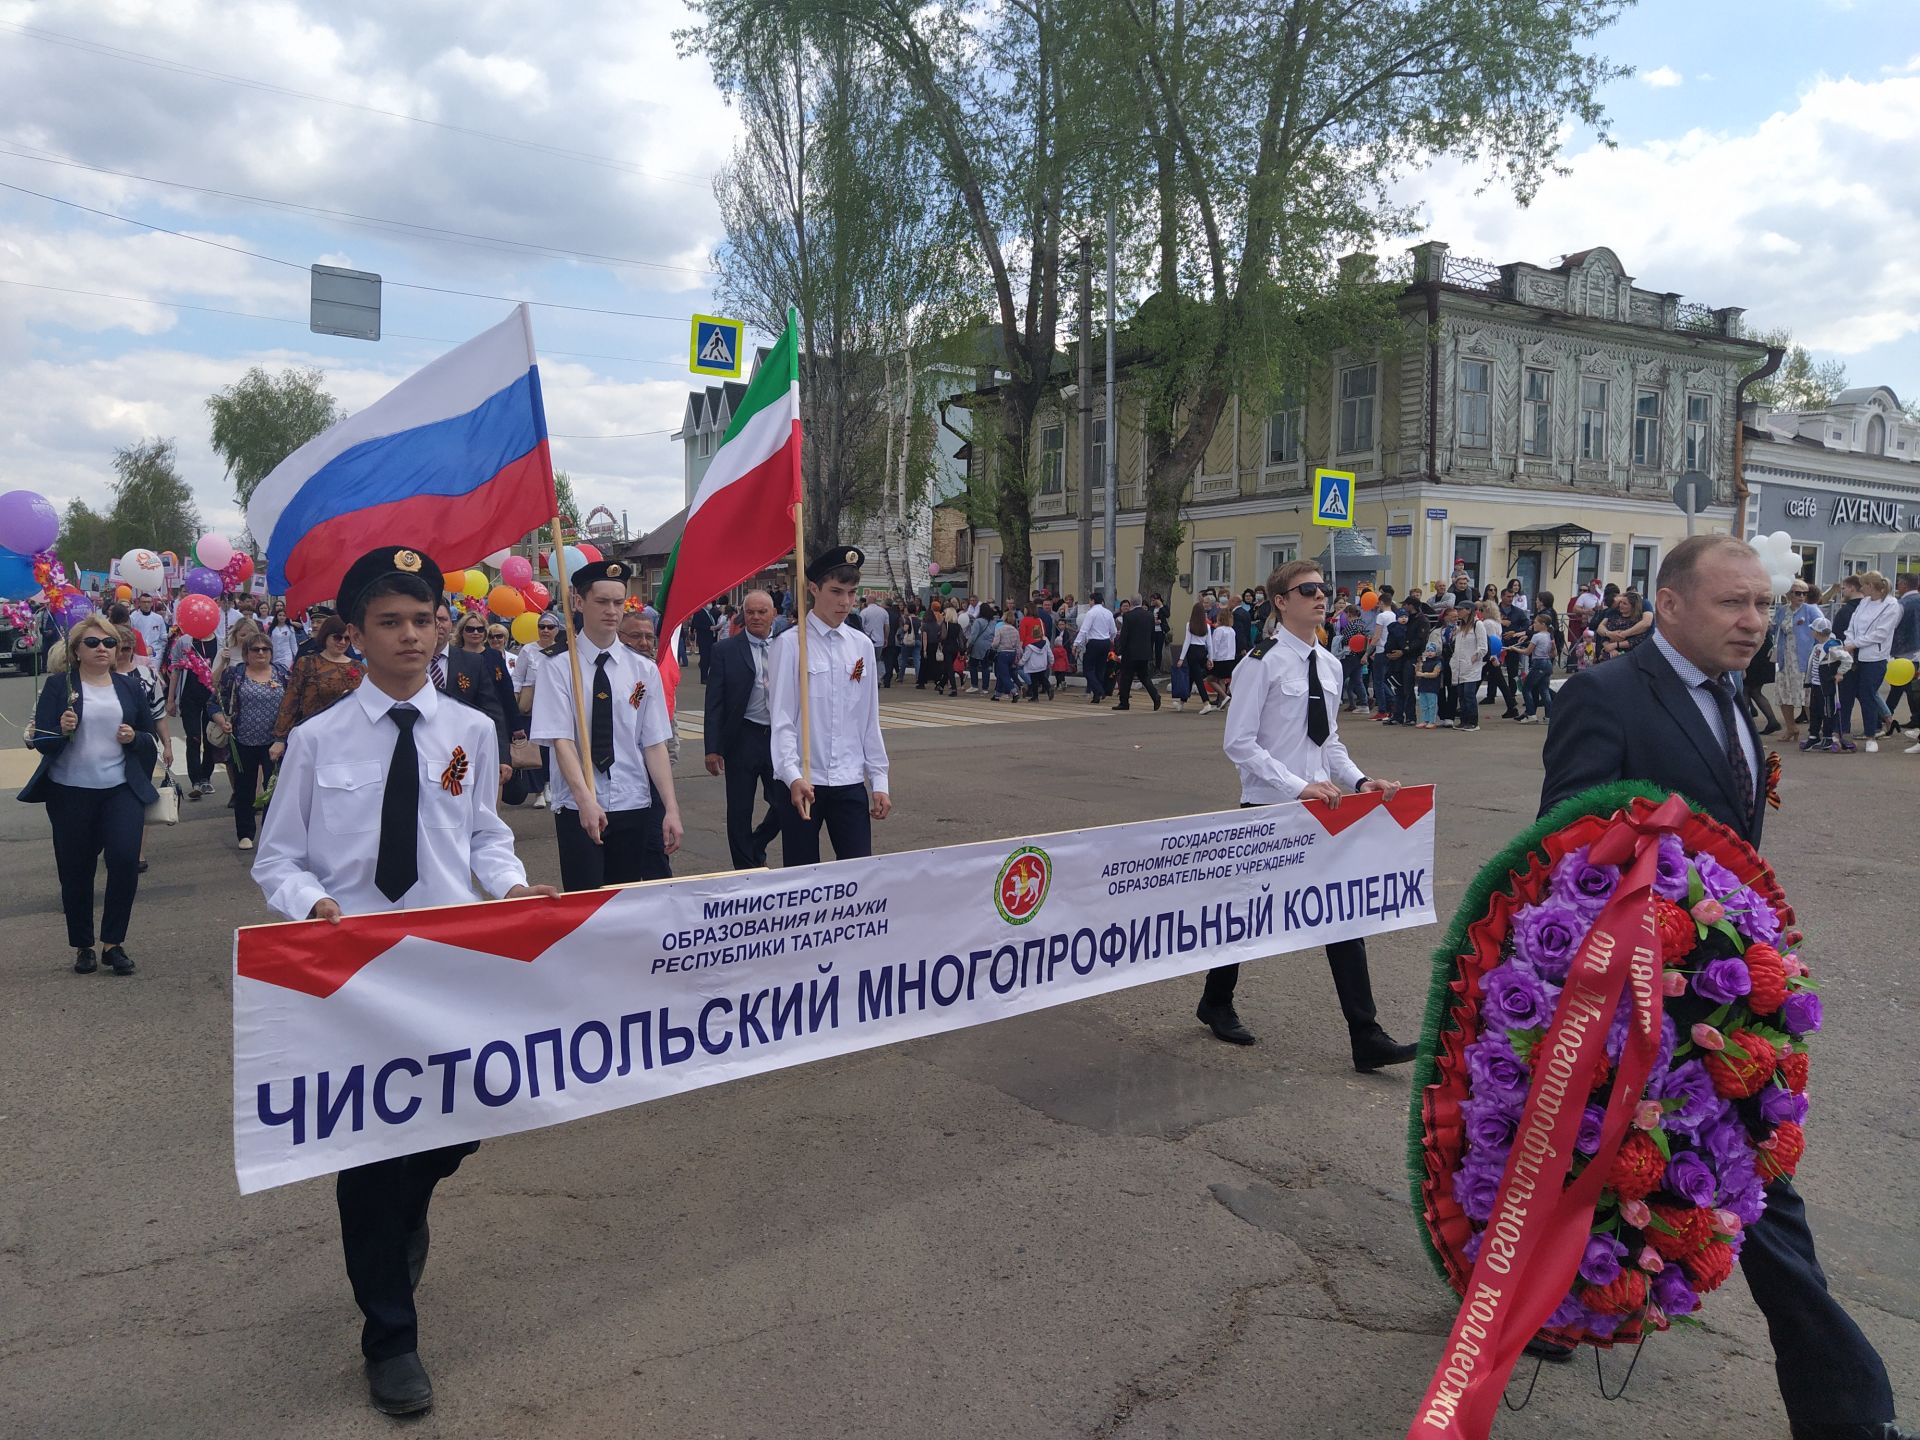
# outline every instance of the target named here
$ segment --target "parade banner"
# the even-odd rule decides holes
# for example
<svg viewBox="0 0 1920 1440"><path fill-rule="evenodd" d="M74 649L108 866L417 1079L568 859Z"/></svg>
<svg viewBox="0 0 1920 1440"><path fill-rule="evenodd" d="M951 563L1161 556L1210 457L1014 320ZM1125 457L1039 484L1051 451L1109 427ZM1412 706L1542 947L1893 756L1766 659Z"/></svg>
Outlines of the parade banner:
<svg viewBox="0 0 1920 1440"><path fill-rule="evenodd" d="M707 875L568 895L252 927L236 932L234 987L234 1127L238 1184L244 1194L388 1157L538 1128L740 1078L979 1024L1206 969L1433 922L1433 787L1407 787L1390 799L1372 794L970 844L791 869Z"/></svg>

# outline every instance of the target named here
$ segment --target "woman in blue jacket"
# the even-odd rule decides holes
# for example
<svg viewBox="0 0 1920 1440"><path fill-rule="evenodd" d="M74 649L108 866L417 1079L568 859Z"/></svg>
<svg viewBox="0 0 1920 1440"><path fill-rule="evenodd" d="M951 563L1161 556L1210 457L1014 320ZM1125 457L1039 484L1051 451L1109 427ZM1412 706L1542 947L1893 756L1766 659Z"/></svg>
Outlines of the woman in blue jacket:
<svg viewBox="0 0 1920 1440"><path fill-rule="evenodd" d="M106 857L107 887L99 931L106 964L114 975L130 975L136 968L124 949L138 880L138 864L145 807L157 798L151 776L158 744L150 706L133 678L112 673L119 634L102 616L93 615L72 625L66 640L67 664L49 676L37 702L31 744L40 754L39 766L17 796L20 801L47 805L69 941L75 952L74 970L82 975L97 970L93 909L95 878L101 854Z"/></svg>

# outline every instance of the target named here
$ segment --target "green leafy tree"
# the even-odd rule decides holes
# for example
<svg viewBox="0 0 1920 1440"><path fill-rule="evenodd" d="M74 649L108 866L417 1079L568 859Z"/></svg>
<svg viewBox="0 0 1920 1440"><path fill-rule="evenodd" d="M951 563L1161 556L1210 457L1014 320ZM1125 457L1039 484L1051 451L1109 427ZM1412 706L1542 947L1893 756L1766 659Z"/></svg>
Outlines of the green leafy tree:
<svg viewBox="0 0 1920 1440"><path fill-rule="evenodd" d="M577 532L580 527L582 514L573 490L569 473L563 470L555 473L555 489L558 509L565 524Z"/></svg>
<svg viewBox="0 0 1920 1440"><path fill-rule="evenodd" d="M190 554L202 524L190 488L177 472L173 439L152 437L116 450L114 457L114 502L108 519L109 554L116 555L137 547L172 551L184 557Z"/></svg>
<svg viewBox="0 0 1920 1440"><path fill-rule="evenodd" d="M1795 412L1817 411L1826 408L1847 385L1846 363L1838 359L1816 360L1805 347L1794 342L1789 329L1777 327L1752 337L1786 351L1780 367L1773 375L1749 385L1745 393L1748 401L1772 408Z"/></svg>
<svg viewBox="0 0 1920 1440"><path fill-rule="evenodd" d="M258 484L292 452L343 418L334 397L323 388L325 373L316 368L284 370L277 378L254 366L237 382L211 395L205 403L211 418L211 445L224 461L237 503L244 510Z"/></svg>
<svg viewBox="0 0 1920 1440"><path fill-rule="evenodd" d="M111 517L97 512L83 500L77 498L70 501L65 510L55 550L69 569L105 570L112 559L122 552L112 551Z"/></svg>

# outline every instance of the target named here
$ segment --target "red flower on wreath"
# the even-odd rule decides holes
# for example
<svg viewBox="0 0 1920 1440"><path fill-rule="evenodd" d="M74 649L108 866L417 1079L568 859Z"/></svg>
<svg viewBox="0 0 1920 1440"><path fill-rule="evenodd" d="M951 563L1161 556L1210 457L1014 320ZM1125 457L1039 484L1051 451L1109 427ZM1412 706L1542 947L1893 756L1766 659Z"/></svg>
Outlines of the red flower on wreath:
<svg viewBox="0 0 1920 1440"><path fill-rule="evenodd" d="M1760 1171L1770 1178L1788 1178L1793 1175L1804 1153L1805 1141L1803 1129L1797 1122L1783 1120L1770 1138L1760 1144L1758 1158Z"/></svg>
<svg viewBox="0 0 1920 1440"><path fill-rule="evenodd" d="M1809 1056L1804 1052L1790 1052L1779 1057L1778 1069L1789 1090L1795 1093L1805 1093L1809 1075Z"/></svg>
<svg viewBox="0 0 1920 1440"><path fill-rule="evenodd" d="M1747 999L1748 1006L1756 1015L1770 1015L1779 1011L1787 996L1787 974L1784 958L1776 948L1764 943L1753 943L1742 956L1751 977L1751 991Z"/></svg>
<svg viewBox="0 0 1920 1440"><path fill-rule="evenodd" d="M1593 1310L1613 1314L1628 1314L1639 1310L1644 1306L1647 1296L1647 1276L1637 1268L1623 1268L1613 1281L1601 1286L1588 1286L1581 1294L1580 1299Z"/></svg>
<svg viewBox="0 0 1920 1440"><path fill-rule="evenodd" d="M1706 1055L1704 1063L1718 1094L1731 1100L1756 1095L1772 1076L1777 1066L1776 1052L1769 1041L1748 1029L1737 1029L1726 1037L1746 1053L1744 1060L1725 1050Z"/></svg>
<svg viewBox="0 0 1920 1440"><path fill-rule="evenodd" d="M1684 1257L1681 1261L1696 1292L1704 1294L1717 1288L1731 1275L1736 1258L1732 1244L1712 1243L1695 1253Z"/></svg>
<svg viewBox="0 0 1920 1440"><path fill-rule="evenodd" d="M1646 1240L1658 1254L1668 1261L1681 1260L1711 1243L1715 1232L1709 1212L1700 1208L1652 1201L1649 1207L1652 1214L1673 1233L1661 1229L1656 1225L1647 1227Z"/></svg>
<svg viewBox="0 0 1920 1440"><path fill-rule="evenodd" d="M1656 897L1654 901L1655 916L1665 966L1678 967L1698 944L1698 931L1694 920L1681 906L1663 897Z"/></svg>
<svg viewBox="0 0 1920 1440"><path fill-rule="evenodd" d="M1656 1144L1645 1131L1634 1130L1630 1132L1618 1151L1608 1176L1607 1184L1621 1200L1642 1200L1658 1187L1664 1175L1666 1162Z"/></svg>

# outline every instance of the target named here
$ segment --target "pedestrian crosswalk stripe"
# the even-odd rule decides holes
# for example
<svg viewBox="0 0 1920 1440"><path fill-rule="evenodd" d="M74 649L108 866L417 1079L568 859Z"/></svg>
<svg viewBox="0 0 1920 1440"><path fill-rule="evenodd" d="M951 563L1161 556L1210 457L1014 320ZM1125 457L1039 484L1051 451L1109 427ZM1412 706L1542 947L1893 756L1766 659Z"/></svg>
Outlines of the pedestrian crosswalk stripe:
<svg viewBox="0 0 1920 1440"><path fill-rule="evenodd" d="M1064 718L1074 713L1069 704L1076 697L1086 709L1082 692L1068 692L1055 701L1039 705L1028 702L1000 708L976 697L944 702L911 702L880 705L881 730L916 730L949 728ZM676 716L676 732L683 738L704 738L704 715L695 709Z"/></svg>

